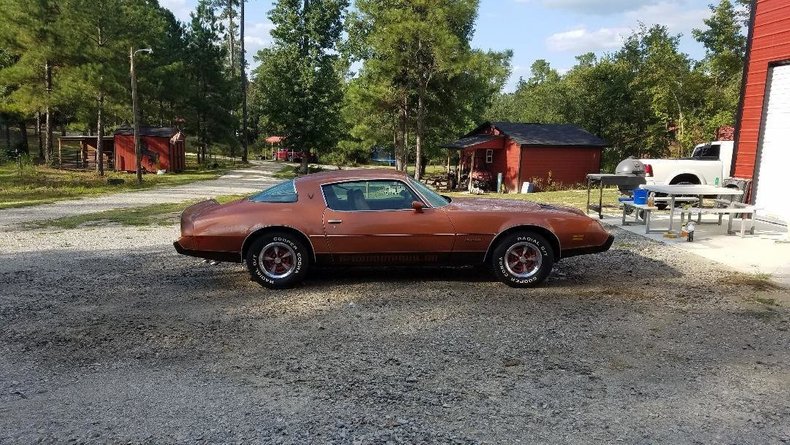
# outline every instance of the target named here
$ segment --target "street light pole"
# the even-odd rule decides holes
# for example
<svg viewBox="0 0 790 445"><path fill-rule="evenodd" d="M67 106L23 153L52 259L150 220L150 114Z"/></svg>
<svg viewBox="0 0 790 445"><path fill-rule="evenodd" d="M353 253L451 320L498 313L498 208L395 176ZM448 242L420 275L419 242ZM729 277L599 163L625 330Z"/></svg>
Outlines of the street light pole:
<svg viewBox="0 0 790 445"><path fill-rule="evenodd" d="M136 172L138 184L142 184L142 161L141 163L142 154L139 131L139 110L137 92L137 85L134 61L134 56L139 52L153 53L151 48L146 48L135 50L130 47L130 72L131 82L133 117L133 132L136 163Z"/></svg>

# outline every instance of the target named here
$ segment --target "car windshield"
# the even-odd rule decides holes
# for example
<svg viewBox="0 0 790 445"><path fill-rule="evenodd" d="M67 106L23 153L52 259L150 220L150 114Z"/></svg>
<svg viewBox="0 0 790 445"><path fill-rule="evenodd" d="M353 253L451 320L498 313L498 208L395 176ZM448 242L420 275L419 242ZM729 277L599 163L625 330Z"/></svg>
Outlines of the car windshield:
<svg viewBox="0 0 790 445"><path fill-rule="evenodd" d="M297 202L298 198L293 179L273 186L257 194L250 197L250 201L257 202L282 203L290 203Z"/></svg>
<svg viewBox="0 0 790 445"><path fill-rule="evenodd" d="M428 202L431 206L436 208L445 206L449 204L449 199L444 197L428 187L421 182L415 180L411 178L408 178L410 185L418 191Z"/></svg>

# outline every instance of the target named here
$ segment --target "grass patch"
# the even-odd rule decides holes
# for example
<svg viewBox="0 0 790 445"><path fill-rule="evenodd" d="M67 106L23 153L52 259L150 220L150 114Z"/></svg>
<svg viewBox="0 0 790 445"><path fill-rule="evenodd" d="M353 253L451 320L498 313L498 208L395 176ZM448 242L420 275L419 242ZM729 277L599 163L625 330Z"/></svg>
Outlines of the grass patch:
<svg viewBox="0 0 790 445"><path fill-rule="evenodd" d="M282 168L273 174L273 177L281 179L292 179L302 174L299 171L301 167L300 165L284 165ZM324 170L317 166L310 165L308 168L308 174L316 173Z"/></svg>
<svg viewBox="0 0 790 445"><path fill-rule="evenodd" d="M228 169L222 166L215 169L197 169L196 165L187 165L190 169L181 173L160 175L148 174L144 176L142 185L138 185L134 174L115 172L107 172L103 178L92 172L62 170L40 166L30 166L20 170L15 163L0 164L0 209L30 206L50 203L63 200L94 196L117 192L146 189L163 186L174 186L198 181L216 179Z"/></svg>
<svg viewBox="0 0 790 445"><path fill-rule="evenodd" d="M452 197L487 198L497 198L539 202L548 204L563 205L580 209L584 211L587 203L587 189L575 189L570 190L539 192L524 194L508 193L504 194L488 193L481 195L476 195L460 192L440 192L443 194ZM614 207L620 194L617 188L605 188L603 194L604 207L608 202ZM597 191L591 195L591 200L597 202Z"/></svg>
<svg viewBox="0 0 790 445"><path fill-rule="evenodd" d="M134 226L168 226L177 223L180 213L188 206L199 201L197 200L173 203L156 204L140 207L114 209L100 212L71 216L50 220L32 222L24 225L30 229L54 228L63 229L73 229L85 226L102 226L111 225ZM229 202L244 197L240 195L227 195L214 198L221 203Z"/></svg>
<svg viewBox="0 0 790 445"><path fill-rule="evenodd" d="M722 281L726 284L737 286L748 286L756 290L761 291L778 290L783 288L771 280L771 274L757 273L755 274L735 274L725 277Z"/></svg>

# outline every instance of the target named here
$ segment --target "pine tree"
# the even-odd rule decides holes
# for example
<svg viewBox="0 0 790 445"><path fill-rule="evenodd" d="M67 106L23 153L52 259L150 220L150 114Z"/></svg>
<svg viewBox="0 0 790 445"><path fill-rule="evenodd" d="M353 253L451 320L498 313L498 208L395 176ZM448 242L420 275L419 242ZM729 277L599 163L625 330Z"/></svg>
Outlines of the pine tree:
<svg viewBox="0 0 790 445"><path fill-rule="evenodd" d="M268 16L275 26L272 32L273 46L259 51L256 57L262 64L256 69L255 88L259 94L255 96L258 101L255 105L266 117L271 129L282 132L289 147L300 150L321 152L336 145L339 134L340 116L340 106L342 99L341 79L336 67L337 56L336 52L342 29L342 16L348 4L347 0L278 0ZM305 157L302 162L301 170L306 173L309 160Z"/></svg>

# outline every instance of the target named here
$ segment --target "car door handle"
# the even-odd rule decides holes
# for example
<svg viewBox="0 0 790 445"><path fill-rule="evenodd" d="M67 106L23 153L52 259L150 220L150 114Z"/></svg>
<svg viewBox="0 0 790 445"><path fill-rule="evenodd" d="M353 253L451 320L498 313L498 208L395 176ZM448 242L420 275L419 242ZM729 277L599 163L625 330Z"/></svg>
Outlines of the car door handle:
<svg viewBox="0 0 790 445"><path fill-rule="evenodd" d="M342 220L336 219L329 219L331 220L327 220L328 224L338 224L342 223Z"/></svg>

